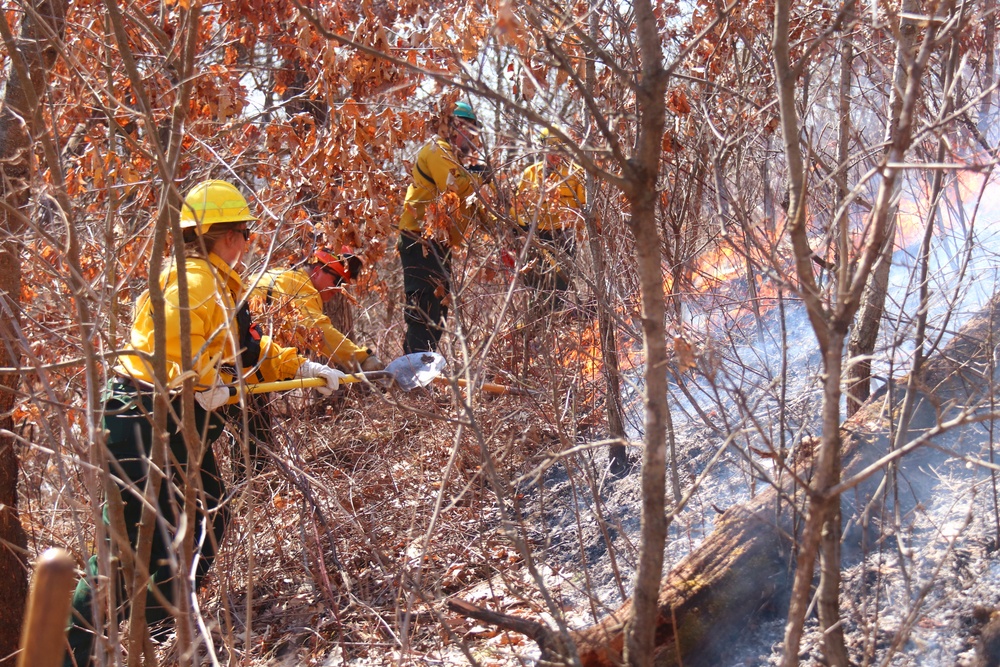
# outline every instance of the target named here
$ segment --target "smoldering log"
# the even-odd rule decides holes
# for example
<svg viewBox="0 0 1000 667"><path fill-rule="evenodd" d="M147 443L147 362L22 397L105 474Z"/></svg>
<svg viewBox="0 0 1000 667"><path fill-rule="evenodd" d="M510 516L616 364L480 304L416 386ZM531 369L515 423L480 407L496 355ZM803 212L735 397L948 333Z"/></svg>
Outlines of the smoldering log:
<svg viewBox="0 0 1000 667"><path fill-rule="evenodd" d="M665 666L706 667L716 664L721 653L763 609L782 612L787 606L794 574L792 549L805 504L802 491L786 473L781 492L770 487L748 502L728 509L717 519L715 531L664 578L659 596L656 664ZM912 442L963 409L988 404L996 373L992 359L1000 328L1000 295L958 332L944 349L927 361L915 385L916 396L909 431L902 442ZM903 402L907 384L905 377L889 391L883 387L842 427L844 480L878 463L890 450L890 425ZM879 467L869 477L841 497L845 525L844 561L860 554L865 530L877 530L877 516L894 508L880 505L879 488L887 468ZM610 667L622 664L623 630L631 612L629 601L598 623L572 633L583 667ZM909 485L898 494L901 513L911 510L922 488L933 483L925 471L950 457L935 447L921 445L898 460L897 477L900 485ZM807 478L811 453L797 451L793 469L799 477ZM944 435L950 446L980 446L982 439Z"/></svg>

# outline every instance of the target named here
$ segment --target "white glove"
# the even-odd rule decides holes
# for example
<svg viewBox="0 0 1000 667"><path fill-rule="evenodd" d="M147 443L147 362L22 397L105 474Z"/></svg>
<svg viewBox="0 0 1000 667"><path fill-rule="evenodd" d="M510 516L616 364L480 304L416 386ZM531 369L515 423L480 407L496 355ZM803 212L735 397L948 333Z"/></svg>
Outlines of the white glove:
<svg viewBox="0 0 1000 667"><path fill-rule="evenodd" d="M323 378L326 382L326 387L317 387L317 389L322 395L326 396L330 395L339 388L340 379L347 376L343 373L323 364L306 360L299 367L296 377L301 378Z"/></svg>
<svg viewBox="0 0 1000 667"><path fill-rule="evenodd" d="M221 385L216 385L206 391L195 392L195 400L207 411L211 411L227 404L230 398L230 392L228 387Z"/></svg>

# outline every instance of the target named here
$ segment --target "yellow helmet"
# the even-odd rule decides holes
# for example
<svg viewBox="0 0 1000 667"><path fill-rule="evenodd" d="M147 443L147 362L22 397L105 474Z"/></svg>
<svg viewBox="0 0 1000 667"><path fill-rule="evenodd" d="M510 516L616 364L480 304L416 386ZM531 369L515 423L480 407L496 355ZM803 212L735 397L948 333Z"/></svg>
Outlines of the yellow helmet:
<svg viewBox="0 0 1000 667"><path fill-rule="evenodd" d="M181 228L203 228L217 223L249 221L258 220L251 214L247 201L234 185L222 180L206 180L195 185L186 196L181 208L180 221Z"/></svg>
<svg viewBox="0 0 1000 667"><path fill-rule="evenodd" d="M545 127L540 130L538 137L540 145L554 148L563 144L562 140L556 135L549 130L549 128Z"/></svg>

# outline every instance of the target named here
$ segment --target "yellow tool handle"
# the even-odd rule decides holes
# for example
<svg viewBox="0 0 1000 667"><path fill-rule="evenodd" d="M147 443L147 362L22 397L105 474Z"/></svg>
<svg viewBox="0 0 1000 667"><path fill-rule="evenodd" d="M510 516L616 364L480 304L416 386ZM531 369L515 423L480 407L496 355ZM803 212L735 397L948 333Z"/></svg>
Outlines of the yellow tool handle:
<svg viewBox="0 0 1000 667"><path fill-rule="evenodd" d="M326 380L322 378L300 378L290 380L258 383L246 385L244 390L248 394L258 394L292 390L296 389L320 387L326 386ZM352 383L365 380L365 376L352 374L340 378L340 383ZM239 402L239 396L235 387L230 388L231 395L228 404L234 404Z"/></svg>
<svg viewBox="0 0 1000 667"><path fill-rule="evenodd" d="M246 393L253 394L267 393L305 388L321 387L326 386L326 380L323 378L301 378L291 380L259 383L246 385L245 389ZM354 376L348 376L340 379L341 382L348 382L357 381L357 379L348 379Z"/></svg>

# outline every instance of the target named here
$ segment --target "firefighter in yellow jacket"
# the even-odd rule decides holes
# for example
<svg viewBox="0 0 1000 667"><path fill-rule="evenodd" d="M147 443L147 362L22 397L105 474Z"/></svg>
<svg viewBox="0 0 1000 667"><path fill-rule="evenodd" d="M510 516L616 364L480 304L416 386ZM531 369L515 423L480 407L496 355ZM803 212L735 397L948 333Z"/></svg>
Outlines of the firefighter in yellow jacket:
<svg viewBox="0 0 1000 667"><path fill-rule="evenodd" d="M299 268L268 270L252 281L254 289L250 304L256 316L270 318L281 325L276 332L281 342L289 344L301 350L312 349L330 358L338 364L350 370L375 371L384 369L382 361L369 350L359 346L334 327L330 319L323 311L323 304L330 301L343 285L356 279L362 267L362 260L345 247L338 255L326 249L319 249L314 254L311 263Z"/></svg>
<svg viewBox="0 0 1000 667"><path fill-rule="evenodd" d="M185 479L196 478L199 507L194 538L197 559L195 589L211 565L227 523L228 505L222 503L226 492L211 446L224 429L228 400L241 375L246 383L294 378L323 378L327 384L320 390L329 393L337 389L342 372L308 360L295 350L275 344L252 324L241 279L234 267L239 266L250 237L249 224L256 220L240 192L228 182L212 180L197 184L185 197L180 215L186 259L182 268L187 284L187 305L183 304L178 267L171 264L158 278L164 301L166 384L158 384L150 359L157 350L152 301L148 293L142 295L137 304L127 350L118 361L106 393L104 426L111 469L123 499L125 524L132 548L136 548L144 500L142 492L152 461L154 396L167 392L170 406L166 431L170 450L156 506L158 517L149 562L150 585L173 606L178 592L174 564L180 556L174 543L184 525L174 508L183 508ZM92 592L89 582L97 573L96 555L89 563L90 576L81 579L74 596L69 641L71 652L65 662L81 667L91 664L94 635L92 625ZM195 380L194 420L202 445L190 448L181 431L179 419L185 413L179 385L192 374ZM162 632L168 626L169 614L153 592L147 598L146 619L152 629ZM191 369L184 368L180 320L185 310L189 316Z"/></svg>
<svg viewBox="0 0 1000 667"><path fill-rule="evenodd" d="M400 236L397 246L402 266L406 299L404 317L407 327L403 348L406 353L436 350L443 332L443 322L447 318L452 249L463 245L468 227L477 214L476 195L479 180L467 165L476 149L479 121L467 102L457 102L450 116L442 119L442 130L419 150L412 172L412 182L408 188L399 224Z"/></svg>
<svg viewBox="0 0 1000 667"><path fill-rule="evenodd" d="M522 232L533 230L533 243L528 255L528 264L524 274L524 283L535 289L553 293L557 301L570 286L570 276L575 250L577 231L583 223L583 210L587 204L583 170L578 165L565 158L560 151L561 141L544 127L539 136L543 156L524 170L519 181L512 214Z"/></svg>

